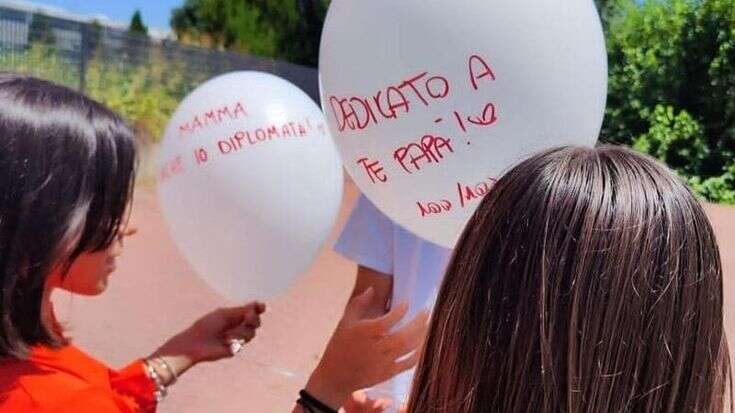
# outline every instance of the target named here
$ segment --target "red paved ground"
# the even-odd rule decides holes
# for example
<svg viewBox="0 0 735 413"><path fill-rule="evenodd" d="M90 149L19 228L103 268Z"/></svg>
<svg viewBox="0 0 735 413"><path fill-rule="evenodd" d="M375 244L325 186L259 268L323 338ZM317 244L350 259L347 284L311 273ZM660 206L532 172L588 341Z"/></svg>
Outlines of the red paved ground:
<svg viewBox="0 0 735 413"><path fill-rule="evenodd" d="M178 383L162 407L161 412L199 412L214 413L241 412L271 413L288 411L307 374L314 365L349 295L354 275L354 265L325 248L312 268L287 295L268 303L269 309L255 341L236 359L195 368ZM168 337L179 331L205 312L227 303L195 275L175 248L167 233L152 189L141 188L137 194L133 220L141 232L128 243L118 271L111 280L109 291L101 297L93 299L77 298L61 293L55 297L56 305L79 345L96 356L114 365L121 365L134 358L150 353ZM735 208L707 206L717 231L727 275L735 271ZM327 245L331 245L354 201L357 193L353 185L348 183L342 210L331 240ZM732 344L735 318L735 290L726 278L726 301L733 304L727 308L727 323ZM276 371L275 366L294 372L298 376L290 378Z"/></svg>

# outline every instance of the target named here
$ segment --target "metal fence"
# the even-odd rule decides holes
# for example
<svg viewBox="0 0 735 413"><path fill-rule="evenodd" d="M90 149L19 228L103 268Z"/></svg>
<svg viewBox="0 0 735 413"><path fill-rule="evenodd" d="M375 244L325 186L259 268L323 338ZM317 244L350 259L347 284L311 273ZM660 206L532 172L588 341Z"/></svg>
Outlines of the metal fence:
<svg viewBox="0 0 735 413"><path fill-rule="evenodd" d="M203 81L218 74L236 70L255 70L269 72L289 80L301 88L318 103L318 78L316 70L282 61L261 58L240 54L185 45L172 40L153 40L145 36L132 35L127 30L91 23L71 20L0 6L0 70L27 73L59 82L83 90L88 88L90 73L94 73L97 82L104 81L99 79L100 73L133 73L135 69L143 67L163 77L177 75L178 82L173 91L179 99Z"/></svg>

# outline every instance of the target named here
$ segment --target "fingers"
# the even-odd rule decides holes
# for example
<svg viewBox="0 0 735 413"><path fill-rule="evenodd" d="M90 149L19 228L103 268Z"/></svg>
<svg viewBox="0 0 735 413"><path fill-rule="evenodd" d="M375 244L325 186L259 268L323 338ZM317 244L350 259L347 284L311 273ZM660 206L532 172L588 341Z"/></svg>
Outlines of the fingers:
<svg viewBox="0 0 735 413"><path fill-rule="evenodd" d="M263 314L266 310L266 303L258 302L257 301L253 303L254 305L255 312L260 315L261 314Z"/></svg>
<svg viewBox="0 0 735 413"><path fill-rule="evenodd" d="M370 320L364 320L363 322L367 328L371 328L379 334L385 334L393 327L404 318L408 311L408 304L404 303L394 307L387 313L383 316Z"/></svg>
<svg viewBox="0 0 735 413"><path fill-rule="evenodd" d="M259 316L265 312L266 308L264 303L255 301L242 306L223 308L218 310L225 320L228 325L236 325L248 322L250 322L254 325L260 326L260 321Z"/></svg>
<svg viewBox="0 0 735 413"><path fill-rule="evenodd" d="M256 329L244 324L226 332L224 336L226 341L235 340L241 340L246 343L251 341L256 335Z"/></svg>
<svg viewBox="0 0 735 413"><path fill-rule="evenodd" d="M259 315L264 313L266 310L266 304L258 301L254 301L249 303L248 303L243 306L239 307L244 311L251 311Z"/></svg>
<svg viewBox="0 0 735 413"><path fill-rule="evenodd" d="M410 322L396 331L387 336L378 343L383 349L384 354L390 355L397 358L417 349L421 346L424 340L428 326L429 316L428 312L424 311L420 313Z"/></svg>
<svg viewBox="0 0 735 413"><path fill-rule="evenodd" d="M225 308L220 310L228 323L232 327L225 332L224 337L225 341L238 341L241 345L251 341L256 336L256 331L261 325L260 315L266 310L265 304L258 302L252 302L240 307Z"/></svg>
<svg viewBox="0 0 735 413"><path fill-rule="evenodd" d="M363 390L358 390L352 394L349 400L350 401L359 404L363 404L367 402L368 398L366 392Z"/></svg>
<svg viewBox="0 0 735 413"><path fill-rule="evenodd" d="M408 357L395 362L393 367L393 371L391 377L395 376L416 366L420 359L421 355L419 351L416 351Z"/></svg>
<svg viewBox="0 0 735 413"><path fill-rule="evenodd" d="M256 328L243 324L238 327L230 330L225 333L223 339L224 339L224 343L229 349L229 354L233 356L237 355L244 347L248 343L254 339L256 335Z"/></svg>
<svg viewBox="0 0 735 413"><path fill-rule="evenodd" d="M343 319L351 321L354 321L362 319L368 310L371 303L374 297L374 287L369 287L363 292L350 300L346 307Z"/></svg>
<svg viewBox="0 0 735 413"><path fill-rule="evenodd" d="M392 401L388 399L380 399L373 402L373 406L372 406L375 412L382 412L388 409L392 406Z"/></svg>
<svg viewBox="0 0 735 413"><path fill-rule="evenodd" d="M343 406L345 413L376 413L383 412L391 406L392 402L387 399L383 399L373 400L368 397L364 391L356 391Z"/></svg>
<svg viewBox="0 0 735 413"><path fill-rule="evenodd" d="M259 328L261 326L261 322L260 315L256 313L249 313L244 316L242 322L240 323L251 328L255 329Z"/></svg>

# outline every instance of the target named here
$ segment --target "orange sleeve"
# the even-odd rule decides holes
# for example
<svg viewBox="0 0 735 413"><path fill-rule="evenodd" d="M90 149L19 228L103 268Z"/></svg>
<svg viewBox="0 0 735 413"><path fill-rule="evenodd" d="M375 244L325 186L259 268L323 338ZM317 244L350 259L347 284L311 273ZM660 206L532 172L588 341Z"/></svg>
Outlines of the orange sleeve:
<svg viewBox="0 0 735 413"><path fill-rule="evenodd" d="M118 371L111 371L110 379L112 390L120 397L120 401L134 408L134 412L139 412L152 413L156 411L157 403L155 397L156 385L146 373L144 364L142 360L138 360L128 366Z"/></svg>
<svg viewBox="0 0 735 413"><path fill-rule="evenodd" d="M155 412L155 406L150 410L142 410L133 404L110 396L109 392L95 387L90 387L84 390L72 392L65 397L58 396L52 403L40 403L32 398L24 389L18 388L8 393L5 399L0 400L0 411L7 412L42 413L126 413Z"/></svg>
<svg viewBox="0 0 735 413"><path fill-rule="evenodd" d="M155 404L151 410L145 410L140 408L124 397L110 397L109 393L96 388L89 388L87 390L76 392L65 400L61 400L56 404L43 409L43 413L65 413L69 412L82 413L142 413L155 412Z"/></svg>
<svg viewBox="0 0 735 413"><path fill-rule="evenodd" d="M86 413L155 413L157 406L155 395L156 386L147 374L142 360L138 360L118 371L110 370L110 386L113 393L111 398L109 393L97 388L90 388L72 395L65 400L59 402L58 409L52 409L48 412L59 413L65 412Z"/></svg>
<svg viewBox="0 0 735 413"><path fill-rule="evenodd" d="M122 370L116 371L100 366L96 381L86 381L90 376L83 378L68 371L59 371L41 370L29 362L7 364L0 369L0 412L53 413L154 413L157 407L154 382L148 377L142 360L138 360ZM80 368L84 361L77 361L76 367Z"/></svg>

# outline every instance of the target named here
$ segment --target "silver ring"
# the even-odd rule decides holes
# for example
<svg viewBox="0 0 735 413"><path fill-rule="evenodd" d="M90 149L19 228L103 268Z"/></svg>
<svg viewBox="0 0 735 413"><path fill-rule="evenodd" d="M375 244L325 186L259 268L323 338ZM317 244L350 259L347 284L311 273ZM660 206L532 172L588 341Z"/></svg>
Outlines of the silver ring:
<svg viewBox="0 0 735 413"><path fill-rule="evenodd" d="M233 356L237 355L244 347L246 343L246 340L242 339L231 339L227 341L229 342L228 343L231 355Z"/></svg>

